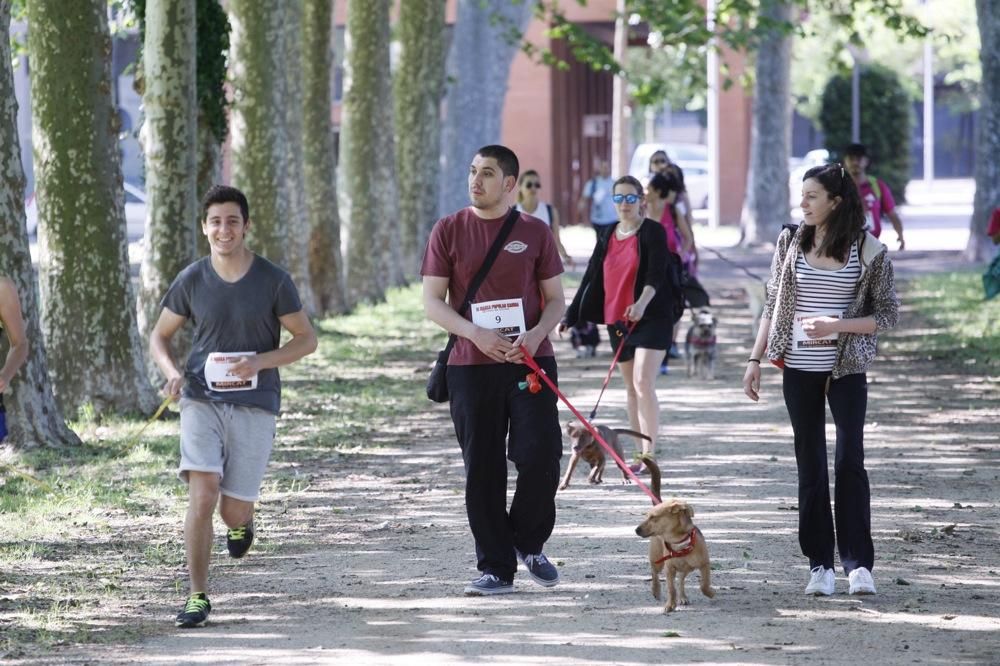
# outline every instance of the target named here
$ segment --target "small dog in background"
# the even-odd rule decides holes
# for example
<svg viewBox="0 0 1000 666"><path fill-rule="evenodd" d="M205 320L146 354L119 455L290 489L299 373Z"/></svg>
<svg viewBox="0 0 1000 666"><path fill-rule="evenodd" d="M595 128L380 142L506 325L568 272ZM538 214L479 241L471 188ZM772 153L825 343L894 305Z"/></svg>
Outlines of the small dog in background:
<svg viewBox="0 0 1000 666"><path fill-rule="evenodd" d="M655 599L662 600L662 595L659 575L661 571L665 572L668 597L664 613L674 611L678 605L686 605L688 601L684 586L687 575L697 569L700 574L700 589L707 598L715 597L715 591L711 586L709 553L701 532L692 521L694 512L688 503L675 499L655 505L647 514L645 520L635 529L637 536L649 538L649 559L652 575L651 590ZM674 581L679 573L679 595Z"/></svg>
<svg viewBox="0 0 1000 666"><path fill-rule="evenodd" d="M587 477L590 484L600 484L603 480L603 472L608 461L603 448L585 426L571 421L566 424L565 430L573 444L571 456L562 482L558 489L563 490L568 487L572 474L581 458L590 464L591 470ZM622 460L625 460L625 455L619 439L620 434L643 438L649 441L649 437L641 433L626 429L614 429L599 424L596 428L604 440ZM623 471L623 482L628 482L628 475Z"/></svg>
<svg viewBox="0 0 1000 666"><path fill-rule="evenodd" d="M570 329L571 341L572 346L576 352L576 358L592 357L596 357L596 347L598 346L600 339L598 327L594 322L582 321Z"/></svg>
<svg viewBox="0 0 1000 666"><path fill-rule="evenodd" d="M685 355L687 359L687 369L689 377L696 374L703 379L713 379L716 353L716 323L713 313L707 308L702 308L693 315L693 322L687 333L685 345Z"/></svg>

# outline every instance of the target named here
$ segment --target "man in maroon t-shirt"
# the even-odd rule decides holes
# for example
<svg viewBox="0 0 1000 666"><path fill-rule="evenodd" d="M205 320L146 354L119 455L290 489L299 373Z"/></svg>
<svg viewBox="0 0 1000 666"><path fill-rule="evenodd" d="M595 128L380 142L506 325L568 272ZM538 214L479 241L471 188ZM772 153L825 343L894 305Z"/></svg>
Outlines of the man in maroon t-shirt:
<svg viewBox="0 0 1000 666"><path fill-rule="evenodd" d="M885 181L865 173L871 162L866 146L859 143L853 143L844 148L843 163L855 182L866 213L866 229L876 237L880 237L883 215L889 219L896 233L900 251L905 248L902 223L897 211L892 193Z"/></svg>
<svg viewBox="0 0 1000 666"><path fill-rule="evenodd" d="M457 313L473 280L511 209L506 200L515 187L519 170L517 156L505 146L492 145L480 148L470 166L468 183L471 205L438 221L431 231L421 268L424 307L427 317L457 337L446 368L451 413L466 469L466 507L481 576L465 588L465 594L475 596L511 593L519 558L537 583L549 588L559 582L558 572L542 552L555 523L555 495L559 477L562 440L555 395L546 388L535 394L518 386L531 371L523 363L522 344L554 382L558 376L549 334L559 322L566 308L561 280L562 264L551 232L543 222L521 214L464 316ZM507 507L507 457L516 465L518 479L509 511Z"/></svg>

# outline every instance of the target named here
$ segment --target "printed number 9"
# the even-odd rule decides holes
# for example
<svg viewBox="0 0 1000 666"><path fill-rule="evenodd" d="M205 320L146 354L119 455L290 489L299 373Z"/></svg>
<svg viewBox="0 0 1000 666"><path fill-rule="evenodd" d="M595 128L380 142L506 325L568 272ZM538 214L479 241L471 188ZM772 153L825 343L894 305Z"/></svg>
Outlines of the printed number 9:
<svg viewBox="0 0 1000 666"><path fill-rule="evenodd" d="M496 323L501 323L502 319L503 318L499 315L496 315L495 318Z"/></svg>

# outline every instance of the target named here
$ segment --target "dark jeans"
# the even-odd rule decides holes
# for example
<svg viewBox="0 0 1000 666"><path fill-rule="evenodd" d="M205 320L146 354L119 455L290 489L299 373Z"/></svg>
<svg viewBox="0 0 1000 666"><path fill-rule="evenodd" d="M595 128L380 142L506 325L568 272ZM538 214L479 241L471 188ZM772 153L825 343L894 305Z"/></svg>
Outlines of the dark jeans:
<svg viewBox="0 0 1000 666"><path fill-rule="evenodd" d="M451 413L466 468L466 506L470 528L475 539L478 569L506 580L512 580L518 566L514 549L531 554L540 553L551 534L555 523L555 496L559 478L562 438L555 394L543 383L541 392L534 394L517 386L531 370L526 365L492 364L474 366L449 366L447 370ZM507 458L514 462L517 472L515 492L508 512L507 505ZM553 381L558 382L555 358L543 357L536 360Z"/></svg>
<svg viewBox="0 0 1000 666"><path fill-rule="evenodd" d="M801 550L809 559L811 568L821 565L833 569L833 552L835 540L845 574L859 567L873 568L874 550L871 533L869 480L864 466L863 431L867 405L867 383L865 374L852 374L830 382L828 394L824 395L829 373L804 371L785 367L783 375L783 393L794 434L794 444L798 471L799 539ZM834 518L831 513L825 426L826 404L828 400L836 429Z"/></svg>

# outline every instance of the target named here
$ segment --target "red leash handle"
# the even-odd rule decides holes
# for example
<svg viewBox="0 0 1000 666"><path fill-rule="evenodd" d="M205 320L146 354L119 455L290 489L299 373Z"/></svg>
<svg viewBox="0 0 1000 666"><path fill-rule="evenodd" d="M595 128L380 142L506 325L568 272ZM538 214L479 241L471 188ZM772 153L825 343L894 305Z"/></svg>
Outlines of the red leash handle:
<svg viewBox="0 0 1000 666"><path fill-rule="evenodd" d="M522 344L521 349L524 355L524 363L535 372L570 410L588 430L595 439L616 462L621 469L650 497L654 505L659 504L660 500L636 475L630 468L617 454L604 439L596 428L573 406L539 365L526 348Z"/></svg>

